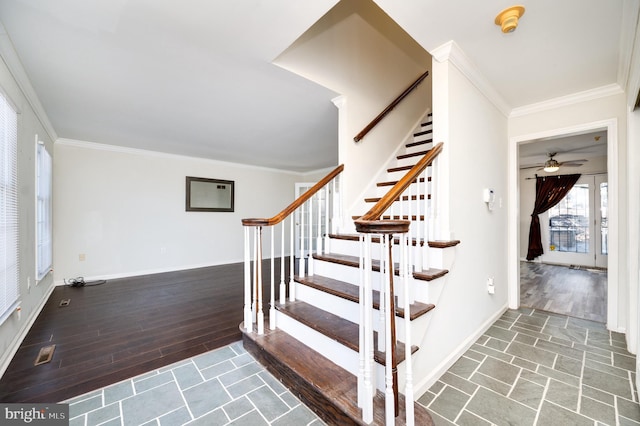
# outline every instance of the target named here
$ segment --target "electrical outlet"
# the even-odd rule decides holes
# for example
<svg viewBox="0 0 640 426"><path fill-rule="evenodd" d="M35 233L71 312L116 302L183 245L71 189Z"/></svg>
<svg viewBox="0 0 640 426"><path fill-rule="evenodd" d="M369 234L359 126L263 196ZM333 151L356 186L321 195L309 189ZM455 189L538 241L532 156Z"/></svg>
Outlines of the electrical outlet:
<svg viewBox="0 0 640 426"><path fill-rule="evenodd" d="M167 253L167 248L165 247L161 247L160 250L160 254L163 255Z"/></svg>
<svg viewBox="0 0 640 426"><path fill-rule="evenodd" d="M487 279L487 289L489 294L495 294L495 290L494 281L493 277L491 277Z"/></svg>
<svg viewBox="0 0 640 426"><path fill-rule="evenodd" d="M27 277L27 287L28 293L30 293L31 281L30 277Z"/></svg>
<svg viewBox="0 0 640 426"><path fill-rule="evenodd" d="M86 259L86 254L82 253L80 254L79 255L79 261L85 261Z"/></svg>

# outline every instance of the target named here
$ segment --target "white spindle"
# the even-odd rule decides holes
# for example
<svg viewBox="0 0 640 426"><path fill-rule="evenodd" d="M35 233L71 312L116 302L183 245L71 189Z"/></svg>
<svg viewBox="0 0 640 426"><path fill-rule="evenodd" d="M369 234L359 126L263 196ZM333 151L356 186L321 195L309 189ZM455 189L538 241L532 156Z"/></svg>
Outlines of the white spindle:
<svg viewBox="0 0 640 426"><path fill-rule="evenodd" d="M323 247L322 224L322 196L320 196L324 194L324 188L322 188L314 198L317 200L317 209L316 232L316 253L322 254L323 250L322 245Z"/></svg>
<svg viewBox="0 0 640 426"><path fill-rule="evenodd" d="M405 421L407 426L414 426L414 407L413 380L411 350L412 343L411 334L410 305L410 296L411 292L409 288L410 284L410 277L409 268L405 268L406 273L401 277L401 284L404 289L405 301L405 313L404 317L405 339L405 371L406 375L405 382L405 389L406 417ZM407 264L407 244L405 243L406 237L404 233L401 237L400 264Z"/></svg>
<svg viewBox="0 0 640 426"><path fill-rule="evenodd" d="M270 230L270 241L271 239L270 249L270 301L269 320L270 330L276 330L275 309L275 253L274 249L275 245L274 243L275 235L275 226L272 226Z"/></svg>
<svg viewBox="0 0 640 426"><path fill-rule="evenodd" d="M364 244L365 245L364 234L359 234L359 299L359 346L359 365L357 389L358 403L358 407L364 407L364 373L365 369L366 355L364 350L365 346L365 328L364 315L365 311L364 306L364 297L365 285L364 287L365 273Z"/></svg>
<svg viewBox="0 0 640 426"><path fill-rule="evenodd" d="M258 334L260 335L264 334L264 322L263 303L263 299L262 264L262 227L256 227L258 236L257 240L258 242L256 248L256 255L257 293L257 318Z"/></svg>
<svg viewBox="0 0 640 426"><path fill-rule="evenodd" d="M295 270L294 266L295 262L294 232L295 224L295 215L291 215L290 222L290 262L289 285L289 297L291 302L295 301L295 287L294 276Z"/></svg>
<svg viewBox="0 0 640 426"><path fill-rule="evenodd" d="M325 187L325 194L324 198L325 204L325 213L324 236L324 252L322 253L327 253L331 252L330 247L330 240L329 236L330 232L329 220L330 214L330 199L331 193L329 183Z"/></svg>
<svg viewBox="0 0 640 426"><path fill-rule="evenodd" d="M375 394L374 383L373 344L372 339L373 335L372 324L372 309L371 254L371 234L365 234L364 253L364 300L361 301L361 309L364 310L364 350L365 354L364 375L363 381L364 393L362 412L364 423L371 423L373 419L373 398Z"/></svg>
<svg viewBox="0 0 640 426"><path fill-rule="evenodd" d="M244 230L244 326L247 331L252 331L252 326L253 322L252 318L251 299L252 292L251 289L251 253L250 234L251 228L245 225Z"/></svg>
<svg viewBox="0 0 640 426"><path fill-rule="evenodd" d="M299 223L300 229L299 235L300 243L299 241L300 251L299 256L298 275L301 277L305 277L305 256L306 256L304 247L305 237L305 230L304 225L305 217L305 212L304 208L305 204L303 203L300 207L299 211L300 225Z"/></svg>
<svg viewBox="0 0 640 426"><path fill-rule="evenodd" d="M253 273L251 282L253 286L252 291L252 305L251 309L252 317L252 323L256 323L257 313L257 305L258 271L257 273L258 265L257 255L258 245L258 227L253 227Z"/></svg>
<svg viewBox="0 0 640 426"><path fill-rule="evenodd" d="M281 245L280 268L280 274L279 297L279 303L284 304L286 300L286 295L285 272L285 220L281 224Z"/></svg>
<svg viewBox="0 0 640 426"><path fill-rule="evenodd" d="M314 224L313 219L313 203L314 197L308 200L308 243L307 266L308 276L314 276L313 263L313 244L314 240L313 235Z"/></svg>

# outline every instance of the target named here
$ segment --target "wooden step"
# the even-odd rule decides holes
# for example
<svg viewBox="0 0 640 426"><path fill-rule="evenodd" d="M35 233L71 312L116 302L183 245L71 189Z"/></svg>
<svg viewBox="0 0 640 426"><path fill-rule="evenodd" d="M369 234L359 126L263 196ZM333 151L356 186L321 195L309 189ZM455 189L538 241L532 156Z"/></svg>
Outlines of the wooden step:
<svg viewBox="0 0 640 426"><path fill-rule="evenodd" d="M428 246L434 248L445 248L457 246L459 243L460 245L460 240L435 240L433 241L428 241Z"/></svg>
<svg viewBox="0 0 640 426"><path fill-rule="evenodd" d="M412 153L410 153L399 155L396 157L399 161L400 160L408 158L423 156L429 153L430 150L426 150L424 151L419 151Z"/></svg>
<svg viewBox="0 0 640 426"><path fill-rule="evenodd" d="M427 130L425 130L418 132L414 133L414 137L419 137L428 134L432 134L433 132L433 130L431 129ZM423 126L429 125L427 124L423 124Z"/></svg>
<svg viewBox="0 0 640 426"><path fill-rule="evenodd" d="M359 241L359 234L328 234L329 238L344 240L351 241ZM424 241L421 239L418 240L412 237L411 244L412 246L416 246L418 244L423 247ZM381 240L376 236L372 236L372 242L377 244ZM400 239L396 237L394 240L394 244L399 244Z"/></svg>
<svg viewBox="0 0 640 426"><path fill-rule="evenodd" d="M352 267L359 268L359 257L354 256L332 253L322 255L320 254L313 254L314 259L320 260ZM424 281L431 281L445 275L450 271L442 269L431 268L413 273L413 278ZM372 270L379 272L380 268L379 261L375 259L372 259ZM394 266L394 274L399 276L399 268L396 262Z"/></svg>
<svg viewBox="0 0 640 426"><path fill-rule="evenodd" d="M419 196L413 195L410 198L408 195L404 196L402 196L402 201L408 201L409 199L412 201L420 200L424 200L424 194L420 194ZM383 197L373 197L369 198L365 198L364 201L368 203L372 202L375 203L379 201ZM431 194L428 194L427 198L431 200ZM398 202L398 199L394 200Z"/></svg>
<svg viewBox="0 0 640 426"><path fill-rule="evenodd" d="M406 171L410 170L413 166L409 165L410 166L405 166L395 167L387 169L387 172L390 173L402 171Z"/></svg>
<svg viewBox="0 0 640 426"><path fill-rule="evenodd" d="M406 148L410 148L421 145L425 145L428 144L433 143L433 139L431 138L423 140L411 142L406 144L405 145Z"/></svg>
<svg viewBox="0 0 640 426"><path fill-rule="evenodd" d="M305 285L336 296L356 303L359 303L359 286L349 283L317 275L307 277L294 277L295 281ZM432 304L426 304L418 302L414 302L410 307L410 320L414 320L427 313L436 306ZM373 305L374 309L378 310L380 306L380 292L373 289ZM396 315L400 317L404 318L405 310L397 306L397 299L396 302Z"/></svg>
<svg viewBox="0 0 640 426"><path fill-rule="evenodd" d="M376 184L378 188L379 187L393 186L398 183L397 179L396 181L390 181L380 182ZM420 178L419 180L415 180L415 179L410 183L415 183L419 182L420 183L424 183L424 178ZM428 182L430 182L432 181L432 177L428 177Z"/></svg>
<svg viewBox="0 0 640 426"><path fill-rule="evenodd" d="M359 337L359 325L302 301L288 302L283 305L276 302L276 309L303 324L334 340L352 350L358 353ZM404 361L405 357L405 345L401 342L397 342L396 347L396 359L398 364ZM374 350L374 361L381 365L386 365L386 357L385 352ZM412 354L417 351L418 347L412 345ZM374 341L377 341L377 332L374 331Z"/></svg>
<svg viewBox="0 0 640 426"><path fill-rule="evenodd" d="M243 346L251 354L272 374L277 378L299 399L329 425L363 425L361 418L361 411L357 406L357 378L350 373L281 330L266 330L265 334L247 333L241 324L243 335ZM384 406L384 395L378 390L374 402L374 416L373 425L385 425ZM434 424L427 410L414 402L415 424L428 426ZM405 397L400 393L400 412L395 425L405 425Z"/></svg>

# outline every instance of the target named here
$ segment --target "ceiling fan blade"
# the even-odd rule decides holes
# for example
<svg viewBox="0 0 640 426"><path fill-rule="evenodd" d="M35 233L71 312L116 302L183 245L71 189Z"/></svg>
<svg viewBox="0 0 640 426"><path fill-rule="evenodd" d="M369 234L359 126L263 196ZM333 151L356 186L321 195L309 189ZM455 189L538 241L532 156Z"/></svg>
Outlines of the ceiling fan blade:
<svg viewBox="0 0 640 426"><path fill-rule="evenodd" d="M564 167L578 167L583 165L583 163L565 162L566 163L561 163L561 166Z"/></svg>
<svg viewBox="0 0 640 426"><path fill-rule="evenodd" d="M542 164L537 164L539 165L527 166L519 167L520 170L530 169L537 168L542 166Z"/></svg>

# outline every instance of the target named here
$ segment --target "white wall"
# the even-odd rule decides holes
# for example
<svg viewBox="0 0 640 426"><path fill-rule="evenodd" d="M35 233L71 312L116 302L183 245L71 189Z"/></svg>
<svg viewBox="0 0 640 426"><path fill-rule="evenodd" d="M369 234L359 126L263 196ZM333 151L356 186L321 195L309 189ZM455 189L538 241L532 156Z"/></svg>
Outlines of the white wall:
<svg viewBox="0 0 640 426"><path fill-rule="evenodd" d="M86 279L127 276L243 261L243 229L240 219L254 217L272 217L292 201L294 196L294 183L301 180L308 181L309 177L299 174L219 162L68 140L59 140L55 145L54 182L54 265L56 282L81 275ZM185 212L185 179L186 175L235 181L235 212ZM85 261L80 260L79 254L85 254ZM267 243L264 256L269 255Z"/></svg>
<svg viewBox="0 0 640 426"><path fill-rule="evenodd" d="M35 263L35 171L36 133L40 141L44 142L49 152L53 155L53 145L50 137L30 102L33 98L28 99L6 64L7 49L12 49L5 39L5 35L0 34L2 61L0 61L0 90L18 110L18 132L19 232L19 295L21 314L14 313L0 327L0 375L4 371L53 288L53 275L49 274L36 284L34 277L36 268ZM22 84L29 84L25 80Z"/></svg>
<svg viewBox="0 0 640 426"><path fill-rule="evenodd" d="M516 114L509 119L510 159L516 168L517 145L522 142L539 138L557 136L578 131L587 131L608 128L608 163L610 223L608 266L609 292L607 325L610 329L625 332L628 315L628 305L629 289L627 275L627 247L628 231L627 208L628 201L627 188L627 140L625 95L620 89L609 88L605 90L598 90L578 96L571 102L549 102L547 108L537 108L529 113ZM514 295L518 290L517 256L514 256L514 265L510 265L510 281ZM511 220L518 221L521 213L515 206ZM514 188L509 189L515 193L520 189L516 189L517 175L514 171ZM518 224L514 224L517 238ZM514 250L518 251L519 245L514 245Z"/></svg>
<svg viewBox="0 0 640 426"><path fill-rule="evenodd" d="M360 205L363 194L400 144L431 105L431 77L428 78L359 143L352 140L362 129L419 76L430 68L430 55L372 2L352 1L342 1L273 62L341 94L339 118L339 162L346 165L343 175L343 187L347 209L346 218L350 218L352 214L364 214L366 211L351 211L356 205Z"/></svg>
<svg viewBox="0 0 640 426"><path fill-rule="evenodd" d="M467 348L490 323L506 309L507 301L507 189L507 119L493 103L450 61L433 63L434 95L433 102L435 139L444 141L443 151L439 159L439 169L442 173L436 176L436 185L444 184L450 188L449 200L436 199L436 203L445 203L438 214L448 214L448 220L440 220L445 227L443 234L462 242L455 248L454 263L451 267L441 296L432 312L432 321L417 354L415 365L417 379L440 373ZM497 196L494 211L489 210L482 197L484 188L492 188ZM491 277L495 280L495 295L488 294L486 280Z"/></svg>

